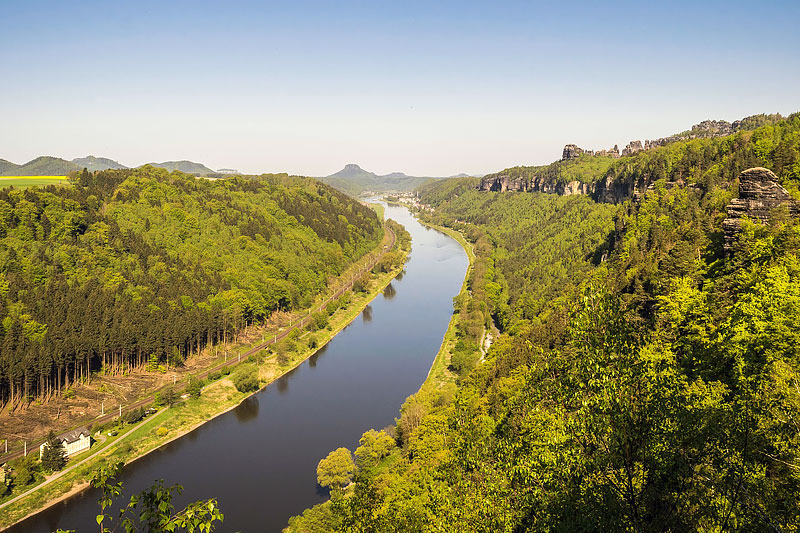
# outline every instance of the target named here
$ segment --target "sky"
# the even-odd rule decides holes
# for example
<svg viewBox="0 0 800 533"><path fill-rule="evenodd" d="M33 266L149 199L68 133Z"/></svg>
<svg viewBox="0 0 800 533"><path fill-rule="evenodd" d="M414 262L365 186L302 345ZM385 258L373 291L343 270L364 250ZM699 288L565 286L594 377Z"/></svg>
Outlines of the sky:
<svg viewBox="0 0 800 533"><path fill-rule="evenodd" d="M43 154L71 159L91 154L134 166L147 162L185 159L251 173L278 172L324 177L353 162L380 174L397 171L426 176L492 172L511 166L547 163L560 158L565 143L596 150L683 131L704 119L734 120L751 114L800 111L800 2L792 1L549 2L393 1L270 2L222 1L53 2L0 0L0 157L20 164Z"/></svg>

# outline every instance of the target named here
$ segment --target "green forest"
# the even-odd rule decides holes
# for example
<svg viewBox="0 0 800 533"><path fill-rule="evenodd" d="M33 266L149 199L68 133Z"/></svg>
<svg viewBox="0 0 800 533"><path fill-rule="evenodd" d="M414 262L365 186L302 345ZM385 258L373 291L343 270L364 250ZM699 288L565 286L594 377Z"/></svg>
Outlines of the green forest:
<svg viewBox="0 0 800 533"><path fill-rule="evenodd" d="M148 166L131 170L84 171L71 175L71 186L0 190L0 392L0 403L27 401L41 395L53 394L97 371L118 373L150 363L180 365L187 356L209 344L224 341L241 328L267 319L273 311L305 308L341 272L380 242L384 230L374 210L315 180L281 175L209 180Z"/></svg>
<svg viewBox="0 0 800 533"><path fill-rule="evenodd" d="M454 387L424 388L405 402L393 428L365 433L351 469L340 469L346 478L331 485L331 499L292 519L286 531L570 531L798 531L800 522L800 222L778 209L767 225L745 221L730 252L723 247L722 224L727 203L737 195L739 171L754 166L769 167L796 197L800 180L800 114L723 138L681 141L614 161L599 177L637 185L642 194L629 194L616 205L584 196L563 197L538 193L492 193L475 191L476 180L448 180L419 189L420 200L437 208L423 217L459 230L475 244L476 261L469 280L469 301L454 301L463 350L473 351L482 326L493 323L502 331L483 360L450 363L460 375Z"/></svg>

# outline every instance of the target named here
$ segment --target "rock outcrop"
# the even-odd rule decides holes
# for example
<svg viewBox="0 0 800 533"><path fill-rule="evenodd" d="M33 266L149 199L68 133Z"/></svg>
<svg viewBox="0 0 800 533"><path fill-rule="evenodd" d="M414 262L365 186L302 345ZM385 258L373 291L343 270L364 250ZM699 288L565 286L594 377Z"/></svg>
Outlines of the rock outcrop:
<svg viewBox="0 0 800 533"><path fill-rule="evenodd" d="M584 153L584 150L574 144L566 144L562 152L562 160L566 160L577 159L580 155Z"/></svg>
<svg viewBox="0 0 800 533"><path fill-rule="evenodd" d="M629 143L622 151L622 155L623 157L632 155L638 152L643 150L643 146L641 140L634 140Z"/></svg>
<svg viewBox="0 0 800 533"><path fill-rule="evenodd" d="M507 192L507 191L530 192L539 192L562 195L589 194L593 193L593 188L591 184L575 181L557 183L540 177L526 178L518 177L514 177L504 174L495 174L482 178L479 186L479 190L484 191Z"/></svg>
<svg viewBox="0 0 800 533"><path fill-rule="evenodd" d="M793 199L786 190L778 182L776 175L766 168L757 167L743 171L739 178L739 197L733 199L727 207L728 216L723 222L723 228L725 240L725 249L730 252L737 235L741 228L741 220L746 217L755 222L762 224L770 223L776 208L786 206L790 215L795 216L800 215L800 203Z"/></svg>

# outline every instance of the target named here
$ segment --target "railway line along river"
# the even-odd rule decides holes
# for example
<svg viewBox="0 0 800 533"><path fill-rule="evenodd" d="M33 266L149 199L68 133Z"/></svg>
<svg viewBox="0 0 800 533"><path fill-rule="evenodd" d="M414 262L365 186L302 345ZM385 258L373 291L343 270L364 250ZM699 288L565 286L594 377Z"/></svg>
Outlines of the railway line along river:
<svg viewBox="0 0 800 533"><path fill-rule="evenodd" d="M403 207L387 206L385 215L403 224L412 236L412 250L404 274L396 278L355 320L320 351L290 373L226 413L127 466L120 477L127 494L117 502L127 501L127 495L150 486L157 479L164 479L167 484L180 483L186 489L174 502L177 508L197 499L217 498L225 518L216 531L276 532L285 527L289 518L326 499L328 494L316 485L316 464L332 450L344 446L354 451L363 432L392 424L404 399L422 385L440 345L452 313L452 298L458 294L468 265L467 255L455 239L423 226ZM44 533L60 528L82 532L96 530L98 492L91 488L8 529L12 533Z"/></svg>

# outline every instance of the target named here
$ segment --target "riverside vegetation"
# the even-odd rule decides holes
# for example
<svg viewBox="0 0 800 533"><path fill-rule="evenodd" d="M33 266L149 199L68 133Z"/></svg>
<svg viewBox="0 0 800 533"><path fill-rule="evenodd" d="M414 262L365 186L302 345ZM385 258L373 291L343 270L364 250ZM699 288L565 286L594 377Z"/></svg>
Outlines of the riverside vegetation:
<svg viewBox="0 0 800 533"><path fill-rule="evenodd" d="M25 491L30 491L24 498L0 510L0 527L8 525L45 506L56 498L83 488L89 478L97 479L98 474L120 462L129 462L190 431L217 415L236 406L245 398L290 371L323 346L356 317L367 304L401 271L410 248L410 235L391 219L386 222L395 238L386 237L383 242L395 241L395 249L384 252L373 268L356 279L351 289L326 304L323 309L312 314L313 319L300 328L293 329L287 337L245 359L233 369L228 368L212 373L205 379L189 378L183 398L167 387L156 395L155 407L164 407L151 417L141 409L132 410L104 427L96 427L100 440L91 450L72 458L64 474L50 481L48 486L31 491L29 487L43 480L42 467L33 455L13 461L14 476L11 480L5 500ZM248 346L240 346L241 352Z"/></svg>
<svg viewBox="0 0 800 533"><path fill-rule="evenodd" d="M426 220L460 230L474 245L475 259L465 291L455 301L458 350L470 356L450 366L457 379L441 387L436 374L402 406L395 427L364 433L351 469L341 450L323 464L321 481L331 487L331 499L290 520L287 531L798 531L800 512L800 222L778 207L766 225L744 220L731 246L726 249L722 227L726 206L737 194L739 172L751 167L768 167L796 199L800 180L800 114L726 137L679 141L598 166L585 180L598 184L612 173L615 181L638 184L639 193L609 204L585 195L479 192L477 179L444 180L419 189L420 202L436 209L421 214ZM493 322L503 333L482 360L478 354L476 338Z"/></svg>

